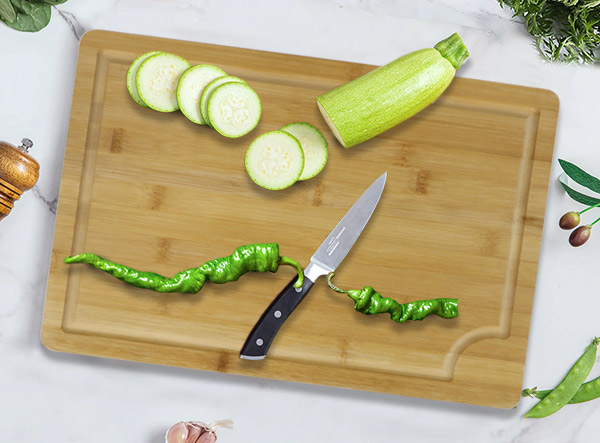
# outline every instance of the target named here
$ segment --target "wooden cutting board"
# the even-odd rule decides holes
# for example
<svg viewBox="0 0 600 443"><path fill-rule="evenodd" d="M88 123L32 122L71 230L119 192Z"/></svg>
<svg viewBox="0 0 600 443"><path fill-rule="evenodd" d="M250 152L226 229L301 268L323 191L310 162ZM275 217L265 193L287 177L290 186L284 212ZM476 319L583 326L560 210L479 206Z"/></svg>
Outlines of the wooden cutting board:
<svg viewBox="0 0 600 443"><path fill-rule="evenodd" d="M345 150L335 140L317 110L314 97L374 68L366 65L95 30L81 39L43 322L42 342L52 350L260 377L507 408L519 402L558 110L557 98L551 91L458 78L437 102L413 118L373 140ZM383 295L404 302L441 297L459 298L459 318L447 320L431 316L420 322L397 324L386 315L366 316L354 311L352 299L329 289L323 277L284 325L264 361L239 360L240 347L264 310L293 275L293 269L284 266L275 274L252 273L225 285L207 284L199 294L163 294L133 287L87 265L64 265L63 258L86 250L135 268L169 275L231 253L239 245L260 242L279 242L281 253L307 265L313 252L362 192L386 170L389 179L375 214L337 272L334 282L345 289L372 286ZM126 70L137 56L154 49L180 54L193 64L210 63L246 80L261 97L264 114L253 133L238 139L227 139L207 127L193 124L178 112L164 114L140 107L130 97L125 86ZM314 178L281 191L268 191L255 186L244 170L245 149L256 136L295 121L306 121L318 127L329 141L329 159L324 171Z"/></svg>

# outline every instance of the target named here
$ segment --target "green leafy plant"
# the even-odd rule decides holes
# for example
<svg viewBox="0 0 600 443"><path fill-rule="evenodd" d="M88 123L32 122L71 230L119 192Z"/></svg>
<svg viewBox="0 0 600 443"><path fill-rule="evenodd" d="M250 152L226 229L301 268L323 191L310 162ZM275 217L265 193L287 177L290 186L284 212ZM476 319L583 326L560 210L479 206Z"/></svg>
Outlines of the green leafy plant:
<svg viewBox="0 0 600 443"><path fill-rule="evenodd" d="M9 26L19 31L28 32L36 32L44 28L49 23L51 16L51 6L61 4L68 0L0 0L0 20Z"/></svg>
<svg viewBox="0 0 600 443"><path fill-rule="evenodd" d="M586 172L572 163L559 159L559 163L565 173L558 178L564 189L572 199L587 206L586 208L580 211L570 211L564 214L559 221L559 225L562 229L569 230L574 229L569 238L569 243L575 247L583 245L590 238L593 225L598 222L600 218L587 225L579 226L581 219L581 215L590 210L600 206L600 199L595 197L589 196L573 189L568 184L568 178L582 186L595 192L600 193L600 180Z"/></svg>
<svg viewBox="0 0 600 443"><path fill-rule="evenodd" d="M515 17L519 17L524 20L527 31L535 37L537 46L541 54L549 60L555 61L593 63L600 61L600 0L498 0L501 6L505 5L512 9Z"/></svg>

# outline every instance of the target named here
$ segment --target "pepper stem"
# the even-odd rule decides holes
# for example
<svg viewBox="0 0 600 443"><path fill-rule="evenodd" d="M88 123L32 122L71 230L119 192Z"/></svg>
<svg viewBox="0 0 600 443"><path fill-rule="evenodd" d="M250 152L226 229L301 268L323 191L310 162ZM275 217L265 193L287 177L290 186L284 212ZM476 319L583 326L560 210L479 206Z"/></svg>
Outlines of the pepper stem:
<svg viewBox="0 0 600 443"><path fill-rule="evenodd" d="M295 288L300 288L303 286L304 278L304 274L303 269L298 262L290 258L283 256L279 257L279 265L288 265L294 267L298 273L298 277L296 281L293 286Z"/></svg>
<svg viewBox="0 0 600 443"><path fill-rule="evenodd" d="M331 280L335 274L335 273L331 272L333 273L328 274L327 281L330 288L337 292L347 294L349 293L349 291L340 289L331 282Z"/></svg>

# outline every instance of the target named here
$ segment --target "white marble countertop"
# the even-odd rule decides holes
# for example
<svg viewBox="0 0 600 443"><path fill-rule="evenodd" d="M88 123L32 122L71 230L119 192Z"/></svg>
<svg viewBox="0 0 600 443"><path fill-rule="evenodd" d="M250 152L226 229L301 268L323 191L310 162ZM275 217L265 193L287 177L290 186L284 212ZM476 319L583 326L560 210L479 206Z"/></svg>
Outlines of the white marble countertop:
<svg viewBox="0 0 600 443"><path fill-rule="evenodd" d="M547 63L538 54L525 29L494 1L466 0L458 3L448 0L260 0L256 1L176 0L72 0L53 8L51 24L39 33L20 33L0 24L0 139L17 144L25 136L37 143L32 154L42 166L38 184L18 201L12 213L0 223L0 440L14 442L161 442L168 425L185 418L209 422L227 418L235 420L235 429L218 431L220 442L384 442L393 441L530 442L593 442L600 436L600 400L569 407L544 420L523 419L524 412L533 405L533 399L522 399L517 408L505 410L151 365L51 352L45 349L39 338L78 47L81 36L90 29L104 29L381 65L404 53L427 46L457 30L473 54L458 76L550 89L559 96L561 106L554 154L553 179L560 174L556 158L564 158L600 175L600 142L597 107L600 96L600 66L571 66ZM556 223L563 213L575 207L554 179L549 191L523 386L555 386L593 337L599 335L600 291L595 279L600 261L600 237L577 249L570 247ZM600 376L599 364L590 375Z"/></svg>

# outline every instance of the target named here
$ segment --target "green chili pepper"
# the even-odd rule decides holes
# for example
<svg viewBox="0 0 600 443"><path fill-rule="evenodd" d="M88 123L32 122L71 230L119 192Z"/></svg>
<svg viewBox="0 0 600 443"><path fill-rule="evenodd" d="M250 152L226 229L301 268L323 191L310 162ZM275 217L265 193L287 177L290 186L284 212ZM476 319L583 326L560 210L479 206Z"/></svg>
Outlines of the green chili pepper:
<svg viewBox="0 0 600 443"><path fill-rule="evenodd" d="M569 400L568 404L572 404L586 402L600 397L600 376L594 379L582 384L571 399ZM524 389L522 392L522 397L529 396L534 397L540 399L540 400L544 398L552 392L552 390L538 390L537 387Z"/></svg>
<svg viewBox="0 0 600 443"><path fill-rule="evenodd" d="M219 284L238 280L240 276L248 272L277 272L279 265L288 265L294 267L299 275L293 287L302 287L304 276L302 267L295 261L287 257L279 256L279 245L274 243L267 244L252 244L238 247L232 255L208 261L200 267L188 269L180 272L169 278L150 272L138 271L123 265L111 262L93 253L84 253L65 258L65 263L86 263L106 272L119 279L136 287L149 289L159 292L180 292L195 293L201 290L207 280Z"/></svg>
<svg viewBox="0 0 600 443"><path fill-rule="evenodd" d="M540 418L548 416L556 412L569 402L580 388L591 370L595 361L598 344L600 341L600 337L596 337L569 371L563 380L549 393L524 415L527 418Z"/></svg>
<svg viewBox="0 0 600 443"><path fill-rule="evenodd" d="M383 297L370 286L366 286L361 290L343 290L335 286L331 281L332 277L336 274L332 273L328 275L328 283L331 288L337 292L345 293L355 301L355 310L368 315L383 313L389 313L394 321L401 323L410 320L421 320L431 314L435 314L443 318L453 318L458 316L458 299L442 298L411 302L402 304L390 298Z"/></svg>

